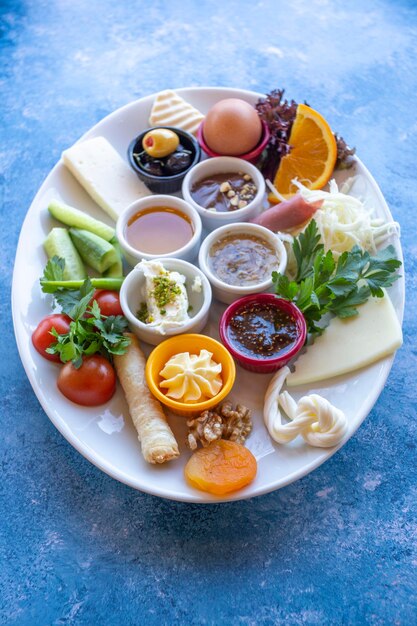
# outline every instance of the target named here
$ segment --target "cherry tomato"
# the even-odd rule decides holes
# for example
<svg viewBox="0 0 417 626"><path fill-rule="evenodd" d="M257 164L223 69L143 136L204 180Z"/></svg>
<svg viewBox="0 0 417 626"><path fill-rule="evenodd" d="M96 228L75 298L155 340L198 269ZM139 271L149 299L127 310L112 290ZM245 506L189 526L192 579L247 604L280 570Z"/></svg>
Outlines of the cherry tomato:
<svg viewBox="0 0 417 626"><path fill-rule="evenodd" d="M105 403L112 397L116 389L116 377L114 369L107 359L100 355L85 356L83 362L80 368L76 369L71 362L66 363L62 368L59 374L57 382L58 388L65 397L79 405L88 406L97 406Z"/></svg>
<svg viewBox="0 0 417 626"><path fill-rule="evenodd" d="M45 349L56 343L56 338L50 333L53 327L59 335L65 334L69 331L71 319L67 315L61 314L51 314L43 319L38 325L32 335L32 342L36 350L45 358L51 361L60 362L60 358L59 354L48 354Z"/></svg>
<svg viewBox="0 0 417 626"><path fill-rule="evenodd" d="M106 316L117 315L124 315L123 311L120 305L119 293L117 291L101 290L97 290L94 295L90 303L91 306L95 299L100 308L101 314Z"/></svg>

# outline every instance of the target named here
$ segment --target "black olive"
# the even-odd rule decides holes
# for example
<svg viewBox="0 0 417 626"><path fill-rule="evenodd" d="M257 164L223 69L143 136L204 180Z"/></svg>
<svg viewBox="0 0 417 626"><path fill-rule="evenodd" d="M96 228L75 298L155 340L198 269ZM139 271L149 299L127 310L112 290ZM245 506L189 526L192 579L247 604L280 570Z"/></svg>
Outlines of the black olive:
<svg viewBox="0 0 417 626"><path fill-rule="evenodd" d="M160 161L155 160L151 160L147 162L142 164L141 163L142 168L149 174L156 176L162 176L165 174L164 170Z"/></svg>
<svg viewBox="0 0 417 626"><path fill-rule="evenodd" d="M191 156L188 151L177 151L168 157L165 163L165 168L166 174L174 174L179 173L185 170L190 165L191 161Z"/></svg>

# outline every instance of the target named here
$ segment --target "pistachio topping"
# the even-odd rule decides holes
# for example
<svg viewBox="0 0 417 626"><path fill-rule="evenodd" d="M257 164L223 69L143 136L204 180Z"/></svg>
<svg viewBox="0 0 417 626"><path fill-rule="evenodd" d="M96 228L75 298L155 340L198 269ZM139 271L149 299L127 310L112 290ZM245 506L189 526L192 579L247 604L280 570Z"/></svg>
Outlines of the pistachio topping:
<svg viewBox="0 0 417 626"><path fill-rule="evenodd" d="M153 291L153 295L157 304L158 308L162 311L166 305L173 301L177 295L181 295L181 289L179 285L173 280L169 278L169 275L167 271L166 275L162 275L154 277L153 280L154 287Z"/></svg>
<svg viewBox="0 0 417 626"><path fill-rule="evenodd" d="M146 303L142 302L139 309L136 314L136 316L138 320L145 324L150 323L149 314L148 308Z"/></svg>

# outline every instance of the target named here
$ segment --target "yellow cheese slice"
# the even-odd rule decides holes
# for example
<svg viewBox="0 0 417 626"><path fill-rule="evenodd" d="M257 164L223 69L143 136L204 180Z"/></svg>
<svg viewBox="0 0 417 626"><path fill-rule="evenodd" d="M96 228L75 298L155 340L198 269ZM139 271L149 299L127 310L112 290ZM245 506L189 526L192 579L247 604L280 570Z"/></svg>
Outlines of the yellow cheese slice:
<svg viewBox="0 0 417 626"><path fill-rule="evenodd" d="M358 307L358 316L346 319L333 318L324 332L295 362L295 371L287 376L286 383L289 387L312 383L348 373L371 364L380 359L386 357L395 352L402 344L402 330L390 298L386 295L382 298L370 298L368 302Z"/></svg>
<svg viewBox="0 0 417 626"><path fill-rule="evenodd" d="M146 186L131 169L111 144L103 137L96 137L76 144L62 153L62 158L65 165L87 192L104 211L116 221L121 212L135 200L151 194Z"/></svg>
<svg viewBox="0 0 417 626"><path fill-rule="evenodd" d="M170 126L182 129L192 134L196 134L199 126L204 118L203 114L172 90L166 90L161 92L157 95L153 104L149 120L150 126Z"/></svg>

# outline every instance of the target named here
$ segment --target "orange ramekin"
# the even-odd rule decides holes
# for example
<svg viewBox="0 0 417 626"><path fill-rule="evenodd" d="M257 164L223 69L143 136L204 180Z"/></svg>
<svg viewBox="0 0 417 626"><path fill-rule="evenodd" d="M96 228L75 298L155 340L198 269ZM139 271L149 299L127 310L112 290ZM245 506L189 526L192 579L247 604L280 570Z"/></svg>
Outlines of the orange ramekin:
<svg viewBox="0 0 417 626"><path fill-rule="evenodd" d="M208 336L199 334L180 334L168 339L156 346L149 356L146 365L145 374L147 383L151 392L157 399L174 413L186 417L196 416L205 410L212 408L224 399L230 391L235 381L236 371L234 360L228 350L218 341ZM179 353L188 352L192 354L199 354L201 349L205 349L213 354L213 360L217 363L221 363L222 367L221 375L223 380L223 385L218 394L212 398L202 402L190 403L180 402L166 396L158 384L163 380L159 373L171 357Z"/></svg>

